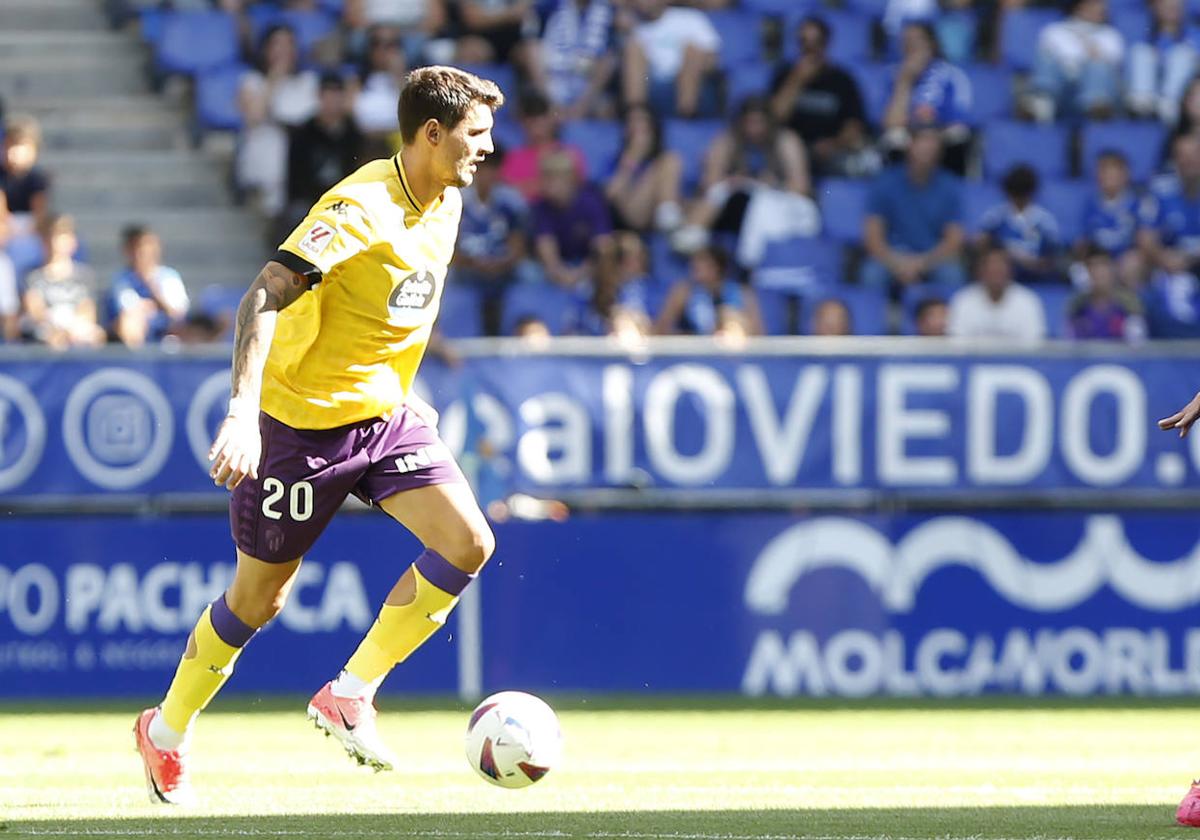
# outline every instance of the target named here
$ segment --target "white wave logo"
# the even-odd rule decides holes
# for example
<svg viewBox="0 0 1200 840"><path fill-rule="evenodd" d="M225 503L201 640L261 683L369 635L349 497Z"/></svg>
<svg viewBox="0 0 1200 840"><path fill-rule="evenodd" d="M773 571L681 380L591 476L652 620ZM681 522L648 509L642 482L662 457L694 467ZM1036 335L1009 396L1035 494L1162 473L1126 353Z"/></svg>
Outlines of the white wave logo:
<svg viewBox="0 0 1200 840"><path fill-rule="evenodd" d="M1132 605L1169 613L1200 602L1200 543L1186 556L1170 562L1155 562L1140 556L1127 540L1120 518L1108 515L1088 516L1082 538L1073 551L1056 563L1036 563L1021 556L1004 536L980 521L964 517L940 517L921 524L895 544L863 522L841 517L822 517L793 526L768 543L755 562L748 577L744 595L747 607L761 616L781 615L786 611L791 590L806 573L822 568L843 568L859 574L878 595L885 609L896 614L910 612L924 581L938 569L953 566L972 568L1013 605L1041 612L1062 612L1087 600L1106 584Z"/></svg>

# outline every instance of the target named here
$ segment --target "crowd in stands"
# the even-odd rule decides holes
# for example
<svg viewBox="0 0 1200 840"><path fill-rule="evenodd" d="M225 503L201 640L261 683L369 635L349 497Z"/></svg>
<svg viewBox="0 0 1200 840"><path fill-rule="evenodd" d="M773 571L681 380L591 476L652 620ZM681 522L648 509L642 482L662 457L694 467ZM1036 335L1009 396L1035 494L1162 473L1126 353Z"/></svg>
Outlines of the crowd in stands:
<svg viewBox="0 0 1200 840"><path fill-rule="evenodd" d="M366 160L399 150L395 102L406 70L427 63L455 63L498 81L509 101L496 117L496 151L466 191L458 252L443 298L444 334L598 335L707 334L737 339L758 334L898 334L1035 341L1049 336L1128 341L1200 335L1200 2L1166 0L371 0L109 0L119 20L139 30L155 56L157 73L191 80L201 129L237 132L235 182L242 196L274 221L272 237L280 240L324 190ZM48 213L47 182L21 151L24 128L10 125L4 177L12 236L40 235L45 263L21 278L22 316L4 332L69 343L116 338L132 345L179 329L188 306L181 282L158 264L158 244L149 230L130 231L128 270L113 280L105 304L87 307L96 283L74 259L69 222ZM11 320L14 301L0 265L0 314Z"/></svg>

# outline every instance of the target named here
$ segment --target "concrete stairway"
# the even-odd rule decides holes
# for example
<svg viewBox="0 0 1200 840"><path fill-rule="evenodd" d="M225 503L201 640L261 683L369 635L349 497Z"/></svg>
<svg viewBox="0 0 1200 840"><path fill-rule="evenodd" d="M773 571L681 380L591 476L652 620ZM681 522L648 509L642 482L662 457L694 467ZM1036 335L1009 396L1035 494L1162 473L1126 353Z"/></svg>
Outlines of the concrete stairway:
<svg viewBox="0 0 1200 840"><path fill-rule="evenodd" d="M133 34L111 31L101 9L103 0L1 0L0 5L0 94L9 113L26 112L38 117L43 129L42 164L53 177L52 198L55 209L73 215L89 250L89 258L104 283L123 264L119 235L123 226L137 222L151 225L162 236L166 262L180 270L193 294L209 284L248 285L268 255L262 220L252 211L234 206L227 184L228 161L189 143L189 114L151 90L146 73L148 53Z"/></svg>

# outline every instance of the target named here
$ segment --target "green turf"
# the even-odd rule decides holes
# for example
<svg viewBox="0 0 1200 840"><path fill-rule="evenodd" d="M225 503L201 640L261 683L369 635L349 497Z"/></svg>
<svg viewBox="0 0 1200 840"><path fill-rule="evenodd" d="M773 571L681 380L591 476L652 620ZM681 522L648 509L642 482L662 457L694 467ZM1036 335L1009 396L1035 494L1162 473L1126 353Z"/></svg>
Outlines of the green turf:
<svg viewBox="0 0 1200 840"><path fill-rule="evenodd" d="M28 707L0 707L0 837L573 838L673 838L677 840L916 839L1128 840L1190 838L1193 832L1173 825L1173 807L1200 765L1195 737L1198 713L1186 707L1066 707L1034 709L973 707L752 707L726 703L635 709L575 702L561 704L568 749L566 763L533 788L513 792L488 786L467 767L460 748L465 712L413 707L383 712L383 733L408 763L399 772L375 775L356 766L305 722L302 707L242 706L218 700L199 723L194 755L195 781L205 804L187 813L154 807L145 802L141 771L129 733L135 709L90 711L71 706L37 714Z"/></svg>

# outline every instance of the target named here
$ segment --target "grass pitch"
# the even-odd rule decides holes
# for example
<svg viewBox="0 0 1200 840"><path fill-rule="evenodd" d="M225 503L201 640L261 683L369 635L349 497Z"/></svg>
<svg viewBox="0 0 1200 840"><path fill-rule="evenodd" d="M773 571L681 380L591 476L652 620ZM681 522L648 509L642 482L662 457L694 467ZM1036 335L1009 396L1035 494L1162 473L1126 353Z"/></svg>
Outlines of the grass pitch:
<svg viewBox="0 0 1200 840"><path fill-rule="evenodd" d="M1200 835L1173 825L1174 807L1200 765L1196 734L1200 711L1183 706L945 707L697 704L645 708L557 702L567 740L567 761L539 784L518 792L488 786L467 766L461 749L466 708L402 706L385 697L381 728L406 765L396 773L374 774L357 766L304 720L304 700L258 706L220 697L198 723L193 777L203 804L188 812L149 805L130 731L138 705L99 708L0 706L0 840L7 837L270 838L595 838L701 840L1179 840Z"/></svg>

